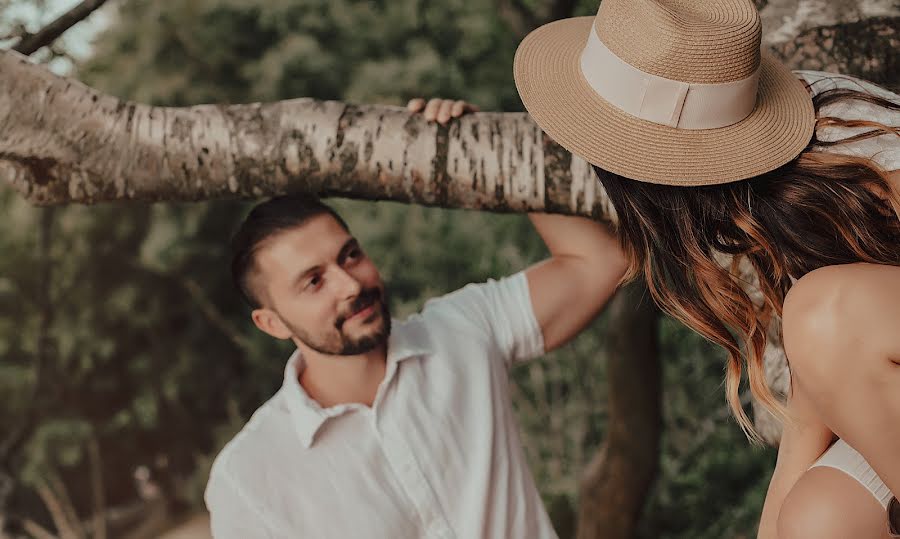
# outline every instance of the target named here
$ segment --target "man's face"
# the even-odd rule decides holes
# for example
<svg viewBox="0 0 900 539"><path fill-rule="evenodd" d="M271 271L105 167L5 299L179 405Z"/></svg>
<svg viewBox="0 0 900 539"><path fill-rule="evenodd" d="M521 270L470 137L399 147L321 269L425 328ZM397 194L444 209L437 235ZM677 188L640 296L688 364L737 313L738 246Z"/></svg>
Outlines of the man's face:
<svg viewBox="0 0 900 539"><path fill-rule="evenodd" d="M256 252L256 273L250 278L264 306L254 311L254 321L265 331L279 338L293 337L314 350L328 355L353 355L367 352L384 343L390 332L390 317L383 283L374 264L363 252L355 239L331 215L323 214L312 218L302 225L279 233L265 241ZM271 324L265 322L267 316Z"/></svg>

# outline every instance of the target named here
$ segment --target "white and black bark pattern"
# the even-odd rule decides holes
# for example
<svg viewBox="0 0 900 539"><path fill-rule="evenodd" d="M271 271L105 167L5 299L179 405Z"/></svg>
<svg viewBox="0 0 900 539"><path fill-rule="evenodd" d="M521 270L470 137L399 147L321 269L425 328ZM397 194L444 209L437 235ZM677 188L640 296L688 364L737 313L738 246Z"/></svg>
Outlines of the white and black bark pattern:
<svg viewBox="0 0 900 539"><path fill-rule="evenodd" d="M795 40L805 32L813 29L860 22L870 19L900 16L900 5L894 0L768 0L760 11L764 31L763 36L764 44L776 47Z"/></svg>
<svg viewBox="0 0 900 539"><path fill-rule="evenodd" d="M301 99L238 105L203 105L181 108L156 107L128 102L101 93L74 80L58 76L12 52L2 52L0 58L0 176L35 204L92 203L117 200L154 201L191 201L230 197L258 197L296 191L374 200L390 200L444 207L519 212L541 210L610 219L611 209L587 162L574 157L546 137L526 113L483 113L467 115L444 127L407 112L404 108Z"/></svg>

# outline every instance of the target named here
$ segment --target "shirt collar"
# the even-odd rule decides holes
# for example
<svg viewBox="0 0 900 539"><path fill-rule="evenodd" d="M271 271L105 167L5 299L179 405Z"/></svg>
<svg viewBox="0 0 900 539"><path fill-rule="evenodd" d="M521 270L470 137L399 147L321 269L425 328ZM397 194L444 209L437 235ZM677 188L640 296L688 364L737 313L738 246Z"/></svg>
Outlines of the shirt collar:
<svg viewBox="0 0 900 539"><path fill-rule="evenodd" d="M298 348L289 358L285 367L282 391L297 434L304 447L309 448L312 444L316 434L323 424L329 419L362 407L362 405L354 403L337 405L324 409L313 399L308 394L298 381L305 364ZM393 328L388 341L385 377L381 384L387 387L395 374L398 364L406 359L422 357L431 353L431 344L424 324L419 316L415 316L403 322L392 321Z"/></svg>

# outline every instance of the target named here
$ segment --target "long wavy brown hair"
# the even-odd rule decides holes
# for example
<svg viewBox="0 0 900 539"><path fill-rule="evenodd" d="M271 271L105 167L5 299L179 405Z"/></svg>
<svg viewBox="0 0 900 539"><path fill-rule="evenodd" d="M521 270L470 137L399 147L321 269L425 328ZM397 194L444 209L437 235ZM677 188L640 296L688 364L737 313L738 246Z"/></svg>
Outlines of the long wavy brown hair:
<svg viewBox="0 0 900 539"><path fill-rule="evenodd" d="M818 118L816 127L835 126L866 128L862 133L832 143L815 138L795 160L765 175L727 184L698 187L679 187L634 181L594 167L618 214L618 235L631 261L624 281L643 275L655 300L667 312L727 351L726 398L740 426L753 441L761 441L738 396L745 365L750 390L760 403L783 420L787 418L783 403L773 395L766 382L763 359L767 327L774 315L781 316L783 303L792 281L819 267L857 262L900 265L900 192L891 186L886 172L868 159L818 151L827 147L887 134L900 136L900 129L869 121L851 121L819 115L825 105L844 100L861 100L899 111L900 105L866 93L839 88L818 94L813 99ZM737 266L745 259L759 276L757 287L764 300L756 306L742 285Z"/></svg>

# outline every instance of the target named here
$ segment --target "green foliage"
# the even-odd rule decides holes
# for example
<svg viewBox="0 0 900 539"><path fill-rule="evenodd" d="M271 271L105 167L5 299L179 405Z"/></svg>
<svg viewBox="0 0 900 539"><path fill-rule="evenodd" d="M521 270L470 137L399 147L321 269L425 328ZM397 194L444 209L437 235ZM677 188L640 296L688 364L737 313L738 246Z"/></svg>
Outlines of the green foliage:
<svg viewBox="0 0 900 539"><path fill-rule="evenodd" d="M52 232L51 282L41 282L35 235L42 211L28 206L6 188L0 191L0 341L0 390L9 397L0 413L3 426L13 426L32 407L41 418L14 468L29 485L45 471L59 470L76 499L89 500L89 465L82 445L95 436L104 456L102 469L110 504L135 498L131 472L139 465L151 466L155 478L186 504L199 508L211 458L257 407L277 389L290 347L256 331L229 280L227 240L251 202L139 205L127 204L58 208ZM102 90L142 102L177 105L309 97L400 104L410 97L438 95L466 99L492 110L519 110L510 69L517 39L489 1L211 0L133 0L119 4L119 18L98 38L94 56L80 68L79 78ZM733 537L752 535L773 456L751 448L727 415L721 386L723 355L674 322L663 325L666 416L661 476L648 505L641 536L670 538ZM418 309L424 300L472 282L508 274L543 258L546 250L524 217L341 200L333 202L390 283L393 313L402 316ZM562 537L570 536L580 472L600 445L606 422L606 387L603 348L605 325L602 317L577 339L545 359L513 369L514 400L529 461ZM54 345L42 376L45 390L31 403L36 342L43 331ZM42 329L36 299L47 286L54 306L52 325ZM581 5L578 13L590 14L595 6Z"/></svg>
<svg viewBox="0 0 900 539"><path fill-rule="evenodd" d="M723 377L725 353L670 318L665 318L661 328L661 347L664 366L664 431L660 474L656 488L648 503L646 517L641 526L642 536L687 539L710 539L753 536L774 464L774 451L769 448L751 447L725 405Z"/></svg>
<svg viewBox="0 0 900 539"><path fill-rule="evenodd" d="M414 96L431 95L465 98L490 109L514 109L519 107L511 75L514 37L498 19L491 3L454 1L433 3L410 0L367 2L342 0L270 1L181 0L165 2L138 0L121 6L122 23L114 26L100 41L94 58L81 73L107 91L143 102L173 104L270 100L298 97L400 103Z"/></svg>

